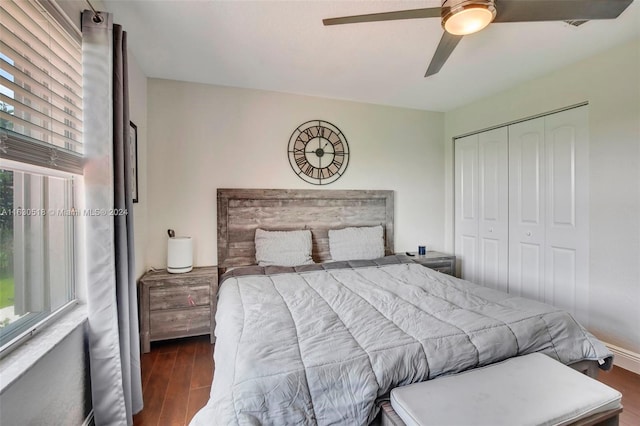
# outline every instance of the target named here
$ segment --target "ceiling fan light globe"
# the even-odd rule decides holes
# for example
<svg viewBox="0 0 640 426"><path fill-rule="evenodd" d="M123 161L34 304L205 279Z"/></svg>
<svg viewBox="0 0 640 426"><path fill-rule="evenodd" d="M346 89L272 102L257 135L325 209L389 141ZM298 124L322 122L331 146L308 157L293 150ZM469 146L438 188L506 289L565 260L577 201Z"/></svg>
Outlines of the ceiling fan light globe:
<svg viewBox="0 0 640 426"><path fill-rule="evenodd" d="M442 25L445 31L454 35L468 35L479 31L483 29L492 22L496 15L496 9L492 0L482 0L478 1L447 1L443 2L442 11Z"/></svg>

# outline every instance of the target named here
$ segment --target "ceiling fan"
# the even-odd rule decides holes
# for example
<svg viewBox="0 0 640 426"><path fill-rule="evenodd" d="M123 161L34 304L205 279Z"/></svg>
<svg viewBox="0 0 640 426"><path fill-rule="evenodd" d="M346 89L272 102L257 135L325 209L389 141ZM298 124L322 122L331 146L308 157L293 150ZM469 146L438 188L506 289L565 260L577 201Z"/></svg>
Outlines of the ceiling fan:
<svg viewBox="0 0 640 426"><path fill-rule="evenodd" d="M491 23L546 21L568 21L576 25L590 20L605 19L616 19L634 0L442 0L442 7L415 9L323 19L324 26L379 21L441 17L444 33L426 72L425 77L438 73L464 35L472 34L481 30Z"/></svg>

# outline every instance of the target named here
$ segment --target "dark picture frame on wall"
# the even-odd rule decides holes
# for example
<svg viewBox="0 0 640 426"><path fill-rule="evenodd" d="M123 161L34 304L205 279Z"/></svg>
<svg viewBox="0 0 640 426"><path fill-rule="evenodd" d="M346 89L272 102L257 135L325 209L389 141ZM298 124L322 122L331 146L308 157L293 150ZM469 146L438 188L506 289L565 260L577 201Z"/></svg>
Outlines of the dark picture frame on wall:
<svg viewBox="0 0 640 426"><path fill-rule="evenodd" d="M129 148L131 175L131 187L132 203L138 203L138 170L137 139L137 126L132 122L130 122L129 135Z"/></svg>

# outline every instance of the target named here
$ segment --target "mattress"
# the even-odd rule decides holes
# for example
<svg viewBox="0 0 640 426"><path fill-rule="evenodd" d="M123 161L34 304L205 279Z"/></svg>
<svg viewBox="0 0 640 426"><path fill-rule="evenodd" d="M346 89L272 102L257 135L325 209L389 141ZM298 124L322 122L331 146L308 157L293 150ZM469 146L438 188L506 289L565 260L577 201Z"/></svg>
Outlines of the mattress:
<svg viewBox="0 0 640 426"><path fill-rule="evenodd" d="M293 268L265 267L239 268L224 276L220 289L216 323L215 372L209 402L193 418L191 425L289 424L304 425L324 424L367 425L374 419L378 410L376 400L385 397L393 388L494 363L523 354L541 352L565 364L586 360L600 360L603 369L611 368L612 356L606 347L574 320L570 314L552 306L489 289L429 269L408 260L392 256L372 261L338 262Z"/></svg>

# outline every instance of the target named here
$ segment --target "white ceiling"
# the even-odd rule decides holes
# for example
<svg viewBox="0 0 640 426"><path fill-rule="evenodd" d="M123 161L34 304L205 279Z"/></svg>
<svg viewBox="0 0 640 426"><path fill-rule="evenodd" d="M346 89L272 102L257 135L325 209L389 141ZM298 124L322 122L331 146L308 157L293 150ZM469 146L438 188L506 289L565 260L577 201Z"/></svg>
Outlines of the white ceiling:
<svg viewBox="0 0 640 426"><path fill-rule="evenodd" d="M635 0L617 20L591 21L577 28L562 22L492 24L482 32L464 37L438 75L427 78L422 77L443 33L438 19L420 19L356 24L324 27L321 19L339 16L438 6L439 0L335 1L309 0L305 1L103 0L105 6L129 34L129 47L146 76L152 77L308 95L437 111L447 111L549 72L631 39L640 37L640 1Z"/></svg>

